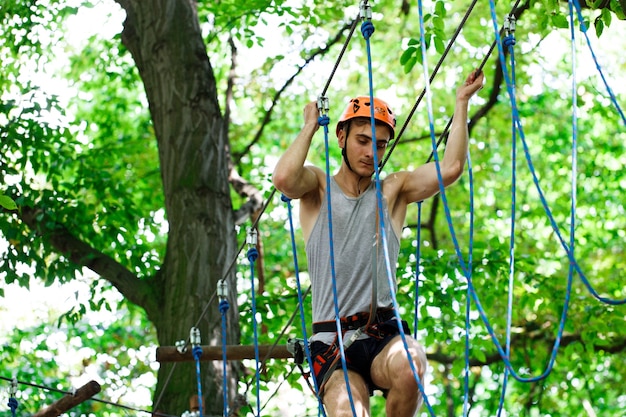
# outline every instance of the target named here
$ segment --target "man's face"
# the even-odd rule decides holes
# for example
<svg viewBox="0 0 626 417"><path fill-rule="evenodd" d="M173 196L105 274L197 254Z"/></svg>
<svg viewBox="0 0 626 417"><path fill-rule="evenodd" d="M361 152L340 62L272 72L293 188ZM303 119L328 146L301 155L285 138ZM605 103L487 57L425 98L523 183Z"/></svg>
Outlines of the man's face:
<svg viewBox="0 0 626 417"><path fill-rule="evenodd" d="M347 157L353 171L359 175L364 176L371 176L375 171L375 167L374 154L372 146L372 128L369 120L365 119L356 119L350 122L349 132L349 136L345 138L345 129L341 131L339 138L339 144L341 148L345 147L347 141ZM377 162L381 161L391 137L391 132L389 127L383 124L376 124L376 144Z"/></svg>

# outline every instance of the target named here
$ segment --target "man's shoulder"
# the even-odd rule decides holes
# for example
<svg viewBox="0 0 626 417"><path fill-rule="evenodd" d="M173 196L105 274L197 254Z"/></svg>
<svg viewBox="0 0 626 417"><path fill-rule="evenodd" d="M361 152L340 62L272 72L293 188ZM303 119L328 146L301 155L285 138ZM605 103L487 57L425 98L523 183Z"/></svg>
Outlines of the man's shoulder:
<svg viewBox="0 0 626 417"><path fill-rule="evenodd" d="M388 174L382 181L383 189L387 192L399 192L399 189L402 185L406 179L410 172L408 171L398 171Z"/></svg>

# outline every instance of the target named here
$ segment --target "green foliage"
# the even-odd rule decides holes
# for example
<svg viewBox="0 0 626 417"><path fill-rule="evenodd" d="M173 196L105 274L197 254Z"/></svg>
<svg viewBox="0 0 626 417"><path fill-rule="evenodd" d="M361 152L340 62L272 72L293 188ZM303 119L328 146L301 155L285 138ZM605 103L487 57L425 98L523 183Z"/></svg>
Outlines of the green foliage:
<svg viewBox="0 0 626 417"><path fill-rule="evenodd" d="M10 197L3 194L0 194L0 206L1 206L8 210L13 210L17 209L17 206L14 201Z"/></svg>
<svg viewBox="0 0 626 417"><path fill-rule="evenodd" d="M152 346L155 342L154 332L141 311L128 303L116 301L119 295L111 294L111 287L102 289L102 295L109 305L107 317L103 322L101 308L91 308L89 313L72 323L52 324L60 311L49 311L51 324L44 321L38 324L26 325L16 323L12 332L2 335L0 355L0 360L3 364L3 377L14 377L25 384L19 384L16 397L19 402L18 415L31 415L43 409L69 392L93 379L102 386L102 392L94 396L95 400L86 401L71 409L71 415L113 415L120 412L120 408L106 403L110 402L147 409L150 404L142 403L156 375L151 363ZM31 313L28 321L33 321L35 314ZM128 385L127 380L135 380L134 384ZM71 305L79 299L68 300ZM78 292L83 289L74 285Z"/></svg>
<svg viewBox="0 0 626 417"><path fill-rule="evenodd" d="M71 281L83 271L22 222L14 208L38 208L36 219L47 234L64 226L78 238L110 256L143 279L154 277L165 259L166 223L155 135L138 72L118 35L105 40L95 35L78 46L64 41L63 19L78 11L58 3L7 1L2 6L3 33L0 44L3 71L0 75L0 204L10 211L0 210L0 230L9 247L2 252L2 279L28 288L34 275L48 284ZM359 12L354 2L231 1L198 3L198 14L223 105L231 106L230 147L239 173L269 197L272 164L301 128L301 109L323 89L341 45L328 43ZM623 200L626 178L623 126L597 81L588 77L578 84L579 121L577 209L574 252L581 268L599 293L615 298L625 297L622 274L626 267L623 244L626 227ZM532 385L509 380L505 406L509 415L583 415L587 401L598 415L624 415L624 307L608 307L595 301L578 276L574 275L564 341L551 376ZM569 239L571 195L571 109L569 65L549 59L568 51L559 44L546 55L541 45L569 28L565 2L536 0L518 22L517 91L530 156L558 228ZM6 370L20 370L17 378L55 385L81 371L53 362L60 348L49 343L58 328L75 351L88 352L85 366L95 366L110 390L128 390L143 374L153 375L150 365L133 359L139 346L156 345L153 328L130 304L120 307L104 298L102 284L93 283L90 299L76 300L45 322L7 333L0 356ZM420 340L431 355L442 354L448 361L432 363L435 414L462 414L466 302L469 290L441 207L437 211L432 235L424 229L417 275L415 227L405 233L401 249L398 298L405 318L418 324ZM512 320L514 345L511 352L512 368L524 376L536 376L545 369L565 302L569 263L546 215L518 142L516 223ZM496 106L473 128L471 145L475 216L471 270L476 295L499 343L505 343L508 305L512 159L509 104L502 89ZM302 336L290 239L284 206L276 195L258 224L262 250L264 289L257 294L261 344L285 343L287 337ZM415 5L404 11L391 1L374 5L376 31L372 39L375 87L393 99L400 124L407 119L410 107L424 85L419 67L422 59ZM441 132L453 110L455 85L483 60L493 36L488 8L477 8L432 86L436 131ZM471 409L478 415L495 415L505 372L475 301L471 296L470 358L479 363L470 369ZM365 92L367 81L364 44L356 33L329 91L334 119L347 96ZM427 57L433 63L443 52L468 3L436 1L424 15ZM424 110L415 113L385 172L414 167L426 161L431 151ZM467 174L446 192L464 263L469 259L469 180ZM309 398L308 388L291 361L270 360L264 365L262 391L268 400L283 380ZM69 101L24 75L46 69L54 54L53 44L71 56L55 79L65 80L74 93ZM247 262L242 254L238 260L238 302L242 344L252 344L252 321ZM620 2L612 0L608 9L584 10L584 17L603 38L622 29ZM495 57L484 66L488 82L469 115L484 105L493 87ZM239 390L253 403L254 365L248 362ZM226 94L231 68L229 38L240 58L231 97ZM298 230L296 239L303 289L308 287L303 238ZM324 145L319 133L311 147L309 161L324 166ZM91 312L116 312L118 320L106 325L87 321ZM75 415L110 413L97 403L85 403ZM341 157L330 133L330 164L333 171ZM373 398L374 415L383 415L384 400ZM232 191L230 197L235 210L247 202ZM414 319L416 274L419 278L418 317ZM310 334L310 300L303 307ZM264 118L275 96L278 101L265 125ZM498 3L498 15L504 17L510 4ZM327 45L329 51L308 63L308 59ZM35 390L24 390L24 400L37 397ZM265 408L270 416L277 407L275 399ZM42 403L25 401L29 413ZM409 208L408 223L414 223L415 207ZM302 402L313 415L316 405ZM424 214L431 210L432 201L425 203ZM245 240L245 224L237 237ZM19 340L33 340L25 348Z"/></svg>

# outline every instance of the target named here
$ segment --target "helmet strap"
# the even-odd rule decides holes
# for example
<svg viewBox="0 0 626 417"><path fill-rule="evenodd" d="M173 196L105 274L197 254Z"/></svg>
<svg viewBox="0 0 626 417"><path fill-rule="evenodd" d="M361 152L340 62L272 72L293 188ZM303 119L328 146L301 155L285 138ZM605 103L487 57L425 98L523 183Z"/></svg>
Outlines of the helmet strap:
<svg viewBox="0 0 626 417"><path fill-rule="evenodd" d="M355 173L350 164L349 159L348 161L347 150L348 138L350 127L351 122L344 123L344 126L341 128L344 130L345 134L344 146L341 151L344 161L349 170Z"/></svg>

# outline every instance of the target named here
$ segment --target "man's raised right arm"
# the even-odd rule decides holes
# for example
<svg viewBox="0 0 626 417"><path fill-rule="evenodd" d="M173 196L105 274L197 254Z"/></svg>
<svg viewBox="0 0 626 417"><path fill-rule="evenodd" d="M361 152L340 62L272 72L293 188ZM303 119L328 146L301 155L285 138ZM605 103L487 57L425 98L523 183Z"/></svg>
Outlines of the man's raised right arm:
<svg viewBox="0 0 626 417"><path fill-rule="evenodd" d="M310 145L314 135L319 128L317 102L311 102L304 107L304 119L305 123L302 129L294 141L280 158L273 172L272 180L276 188L288 197L294 199L299 198L306 194L319 188L319 182L318 177L313 167L304 166Z"/></svg>

